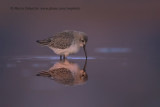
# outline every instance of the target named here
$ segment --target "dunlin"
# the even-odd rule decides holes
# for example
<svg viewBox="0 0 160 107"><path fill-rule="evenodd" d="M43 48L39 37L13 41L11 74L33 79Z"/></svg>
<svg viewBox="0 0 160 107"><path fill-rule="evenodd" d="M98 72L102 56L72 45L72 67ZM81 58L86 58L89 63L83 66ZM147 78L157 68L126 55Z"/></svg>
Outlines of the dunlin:
<svg viewBox="0 0 160 107"><path fill-rule="evenodd" d="M85 60L85 63L83 69L80 69L79 65L75 63L71 62L70 62L67 60L63 60L59 62L58 62L52 66L49 70L43 71L41 71L41 72L37 74L37 76L50 77L56 82L66 85L76 85L85 83L88 79L88 76L85 69L86 68L87 60Z"/></svg>
<svg viewBox="0 0 160 107"><path fill-rule="evenodd" d="M66 57L71 54L77 53L80 49L80 47L83 47L85 54L86 60L87 58L87 53L85 48L86 46L86 42L87 44L88 39L87 35L83 32L71 30L66 30L62 32L60 32L51 37L47 38L43 40L37 40L36 42L40 43L42 45L47 46L51 49L58 55L60 55L60 60L63 56L64 60L65 58Z"/></svg>

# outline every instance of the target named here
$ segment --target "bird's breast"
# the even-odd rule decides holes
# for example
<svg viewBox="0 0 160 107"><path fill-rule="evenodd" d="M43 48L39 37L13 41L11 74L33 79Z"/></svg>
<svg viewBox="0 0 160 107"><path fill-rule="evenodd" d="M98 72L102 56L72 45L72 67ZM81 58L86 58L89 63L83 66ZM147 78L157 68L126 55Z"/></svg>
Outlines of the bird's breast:
<svg viewBox="0 0 160 107"><path fill-rule="evenodd" d="M66 55L73 54L78 52L80 48L78 45L74 44L73 43L70 47L63 49L61 49L50 47L56 54L61 55Z"/></svg>
<svg viewBox="0 0 160 107"><path fill-rule="evenodd" d="M71 45L68 49L69 53L72 54L73 53L77 53L79 51L80 47L76 45Z"/></svg>

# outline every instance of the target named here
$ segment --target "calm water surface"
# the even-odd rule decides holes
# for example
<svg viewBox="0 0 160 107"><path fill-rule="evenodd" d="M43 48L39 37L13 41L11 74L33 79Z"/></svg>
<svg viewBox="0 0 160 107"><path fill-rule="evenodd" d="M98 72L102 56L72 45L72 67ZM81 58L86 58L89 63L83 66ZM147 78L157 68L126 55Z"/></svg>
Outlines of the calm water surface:
<svg viewBox="0 0 160 107"><path fill-rule="evenodd" d="M1 57L1 61L0 65L1 73L0 77L1 81L1 106L6 107L83 107L145 107L159 107L156 105L160 105L159 101L159 87L159 73L157 65L152 64L153 60L149 58L144 58L140 55L135 57L133 50L123 52L120 49L116 51L118 53L109 53L104 56L99 53L99 56L89 56L86 67L86 72L88 76L88 80L82 83L69 85L60 83L48 77L36 76L39 72L50 69L50 68L60 61L57 56L27 56L5 57ZM83 69L85 62L85 58L83 57L74 56L68 58L69 64L76 64L80 70ZM150 59L150 63L146 61Z"/></svg>
<svg viewBox="0 0 160 107"><path fill-rule="evenodd" d="M58 0L52 0L38 1L29 0L21 2L21 0L12 1L6 0L1 0L0 7L0 71L0 107L160 107L160 35L160 5L160 0L136 0L132 1L106 0L92 0L92 4L89 0L78 0L74 1ZM88 37L87 47L88 60L84 71L85 60L84 53L82 50L75 55L68 56L68 63L60 62L58 58L51 50L46 47L42 47L34 41L50 37L64 30L75 30L85 32ZM60 8L66 7L71 8L77 7L81 10L21 10L10 9L13 7L28 7L47 8L51 7ZM49 70L53 77L46 77L48 74L41 76L36 76L37 74ZM64 66L68 69L57 71L56 67L61 67Z"/></svg>

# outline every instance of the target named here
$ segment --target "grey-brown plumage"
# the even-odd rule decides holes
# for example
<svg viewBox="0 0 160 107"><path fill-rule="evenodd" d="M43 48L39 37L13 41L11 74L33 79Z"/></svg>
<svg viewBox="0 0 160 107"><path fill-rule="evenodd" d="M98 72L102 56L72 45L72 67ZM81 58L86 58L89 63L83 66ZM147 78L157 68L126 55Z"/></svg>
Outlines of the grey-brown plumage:
<svg viewBox="0 0 160 107"><path fill-rule="evenodd" d="M51 77L54 78L55 81L65 84L73 84L74 80L74 78L70 70L65 68L60 68L52 70L50 72Z"/></svg>
<svg viewBox="0 0 160 107"><path fill-rule="evenodd" d="M71 30L65 30L65 31L58 33L51 37L47 38L43 40L37 40L36 42L40 43L42 45L47 46L55 52L56 54L65 56L65 57L69 55L70 54L76 53L78 52L80 47L84 47L85 49L85 46L88 40L88 38L85 33L77 31ZM84 49L86 57L87 57L86 52L86 50Z"/></svg>
<svg viewBox="0 0 160 107"><path fill-rule="evenodd" d="M73 31L68 31L70 32L62 32L58 33L54 36L46 39L37 41L39 43L43 45L47 45L47 46L56 48L60 49L64 49L69 47L72 43L74 38Z"/></svg>
<svg viewBox="0 0 160 107"><path fill-rule="evenodd" d="M82 83L86 81L87 81L88 77L85 71L85 69L81 70L80 69L78 65L74 63L70 62L67 60L63 61L61 61L57 63L47 71L43 71L37 74L37 76L51 77L54 80L59 83L67 85L73 85ZM83 66L86 66L86 62L85 65Z"/></svg>

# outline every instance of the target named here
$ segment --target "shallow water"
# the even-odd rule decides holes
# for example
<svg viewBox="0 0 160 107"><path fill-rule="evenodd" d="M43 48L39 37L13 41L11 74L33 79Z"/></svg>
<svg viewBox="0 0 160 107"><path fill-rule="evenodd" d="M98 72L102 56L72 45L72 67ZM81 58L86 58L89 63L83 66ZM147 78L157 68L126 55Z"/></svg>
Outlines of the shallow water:
<svg viewBox="0 0 160 107"><path fill-rule="evenodd" d="M151 105L159 105L159 72L154 65L150 64L144 60L140 59L134 59L134 55L131 53L119 53L115 54L106 55L105 57L101 56L89 56L87 61L86 72L88 75L88 80L81 84L69 85L62 84L57 82L53 79L46 77L36 76L36 74L44 70L47 70L59 61L58 57L50 56L33 56L1 57L1 62L0 66L1 72L0 79L1 77L1 93L2 91L1 98L2 106L23 107L45 107L43 106L52 107L65 107L63 106L72 107L95 107L99 106L104 107L110 106L111 107L120 107L124 106L137 107L143 106L148 107ZM86 62L84 57L73 56L75 57L69 57L68 60L73 63L78 65L81 70Z"/></svg>
<svg viewBox="0 0 160 107"><path fill-rule="evenodd" d="M132 1L106 0L92 0L92 2L85 0L68 1L64 0L53 0L37 1L29 0L21 2L20 0L13 1L1 0L0 7L1 7L0 14L0 85L0 107L160 107L160 65L160 29L160 12L160 0L145 1L137 0ZM75 73L66 71L66 75L71 78L71 84L64 84L55 77L51 78L50 77L36 76L40 72L49 70L59 62L59 58L52 51L46 47L42 47L34 41L50 37L64 30L75 30L85 32L89 38L86 46L88 58L87 62L86 71L88 77L87 81L78 82L78 71L84 69L85 59L82 49L77 54L68 56L68 61L70 61L67 67L80 69ZM60 8L69 7L67 8L78 7L81 9L79 10L18 10L12 9L12 7L28 7L47 8L51 7ZM65 79L60 72L61 80Z"/></svg>

